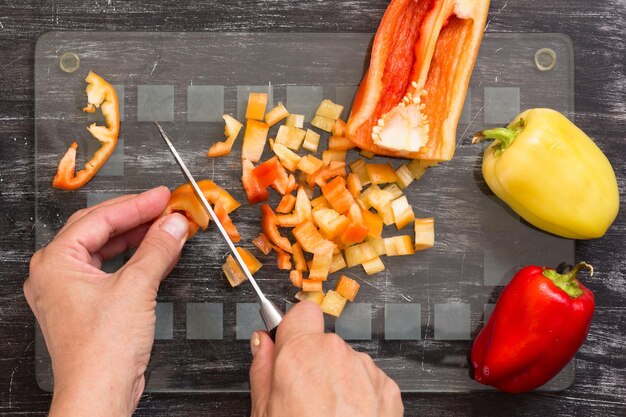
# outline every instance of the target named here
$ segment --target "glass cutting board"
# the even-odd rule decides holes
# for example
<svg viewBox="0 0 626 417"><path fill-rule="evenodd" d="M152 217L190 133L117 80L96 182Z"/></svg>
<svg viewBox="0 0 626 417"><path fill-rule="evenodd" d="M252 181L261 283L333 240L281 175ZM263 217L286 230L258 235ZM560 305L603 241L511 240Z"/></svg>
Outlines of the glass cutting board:
<svg viewBox="0 0 626 417"><path fill-rule="evenodd" d="M346 106L342 117L347 118L352 97L367 66L372 34L346 33L151 33L54 32L43 35L36 46L36 247L46 245L72 212L120 194L138 192L163 183L172 188L184 182L181 173L162 142L152 121L160 120L197 179L211 178L241 201L246 201L240 180L240 138L230 156L208 160L205 154L210 144L223 138L222 113L229 113L242 120L249 91L269 92L271 105L283 101L291 112L305 114L307 125L320 101L326 97ZM573 116L573 53L570 39L560 34L488 33L483 41L457 132L457 148L454 160L430 170L406 191L417 217L435 217L436 247L407 257L383 258L386 270L369 278L360 267L339 271L356 279L362 286L355 303L349 304L340 319L326 317L327 330L337 332L356 349L366 352L406 391L465 391L489 389L471 380L467 359L471 343L508 280L522 264L560 265L574 263L574 242L542 233L520 219L491 194L479 171L484 147L469 145L473 131L508 123L520 110L543 105ZM158 298L156 336L152 358L146 374L148 391L248 391L249 337L252 330L263 327L250 284L232 290L220 269L228 248L211 229L194 237L185 247L180 262L161 287ZM84 77L91 69L114 85L120 99L122 127L116 152L90 183L74 193L55 190L50 186L60 158L72 141L79 142L79 167L97 148L97 143L84 128L98 118L80 111L86 102ZM287 272L277 270L273 254L264 257L250 242L260 231L259 207L244 205L231 215L242 235L242 246L247 247L265 264L256 277L267 296L285 310L295 299ZM40 387L52 389L51 363L40 331L36 335L36 371ZM542 390L560 390L569 386L575 375L573 362ZM129 255L107 263L107 271L116 270ZM403 161L375 157L399 167ZM326 289L333 287L338 274L332 275ZM279 197L274 193L269 203L275 208ZM348 161L358 158L357 152L350 151ZM391 226L384 233L398 234ZM408 227L399 233L412 234Z"/></svg>

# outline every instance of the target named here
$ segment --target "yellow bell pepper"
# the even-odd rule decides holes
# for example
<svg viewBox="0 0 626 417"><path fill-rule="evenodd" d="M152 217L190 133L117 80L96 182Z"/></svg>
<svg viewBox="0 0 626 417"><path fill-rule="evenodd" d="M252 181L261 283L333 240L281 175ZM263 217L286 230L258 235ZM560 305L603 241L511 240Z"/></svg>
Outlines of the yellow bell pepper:
<svg viewBox="0 0 626 417"><path fill-rule="evenodd" d="M619 209L619 197L616 176L608 159L587 135L561 114L554 110L539 108L525 111L519 115L505 128L488 129L478 133L472 143L493 139L495 141L485 150L482 166L482 173L491 190L525 220L539 228L563 237L577 239L588 239L601 237L615 220Z"/></svg>

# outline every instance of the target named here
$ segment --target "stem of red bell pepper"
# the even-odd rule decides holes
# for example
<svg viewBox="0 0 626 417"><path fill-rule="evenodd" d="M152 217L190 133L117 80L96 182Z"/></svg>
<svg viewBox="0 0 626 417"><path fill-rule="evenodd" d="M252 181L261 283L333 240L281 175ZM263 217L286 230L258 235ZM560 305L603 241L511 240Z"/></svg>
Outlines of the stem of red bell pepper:
<svg viewBox="0 0 626 417"><path fill-rule="evenodd" d="M499 141L495 148L495 152L499 153L511 145L516 138L523 129L525 125L524 119L518 119L520 120L510 127L501 127L483 130L475 134L472 139L472 144L480 143L486 140L495 140Z"/></svg>
<svg viewBox="0 0 626 417"><path fill-rule="evenodd" d="M561 274L552 269L545 268L542 274L549 279L559 288L568 294L572 298L577 298L584 294L584 292L577 279L577 274L582 268L586 268L590 271L590 275L593 275L593 267L585 262L581 262L575 266L572 270L564 274Z"/></svg>

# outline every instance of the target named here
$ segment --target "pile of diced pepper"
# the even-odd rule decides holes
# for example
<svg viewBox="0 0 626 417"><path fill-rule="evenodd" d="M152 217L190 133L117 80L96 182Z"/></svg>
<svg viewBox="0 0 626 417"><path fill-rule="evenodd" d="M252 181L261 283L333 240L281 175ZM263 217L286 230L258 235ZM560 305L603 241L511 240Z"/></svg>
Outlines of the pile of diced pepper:
<svg viewBox="0 0 626 417"><path fill-rule="evenodd" d="M356 146L345 137L345 123L340 117L344 107L326 99L321 102L309 125L331 134L327 149L321 153L321 159L315 156L318 150L321 135L312 129L304 129L304 114L290 114L282 102L266 113L267 93L250 93L242 149L242 182L250 204L261 203L269 198L269 186L283 196L275 210L265 203L261 205L262 233L251 242L266 255L275 251L279 270L288 270L291 283L300 290L294 297L299 300L310 300L318 303L325 313L338 317L348 301L354 301L360 286L357 281L341 274L333 290L323 291L328 275L360 264L369 276L386 269L380 257L409 255L434 245L434 218L416 219L412 208L403 192L413 181L421 178L432 162L413 160L395 170L390 164L367 163L362 157L346 165L347 152ZM223 156L229 153L243 125L231 116L224 115L226 141L215 143L208 152L209 157ZM247 279L231 255L227 257L223 270L233 288ZM394 225L399 231L412 223L414 227L414 242L409 234L382 238L383 226ZM275 137L268 140L274 156L260 163L270 128L284 120ZM263 264L244 248L237 248L253 275ZM291 228L295 242L282 235L279 228ZM375 155L362 151L361 156L370 159ZM302 149L310 153L303 155L296 153ZM315 198L317 186L322 193Z"/></svg>

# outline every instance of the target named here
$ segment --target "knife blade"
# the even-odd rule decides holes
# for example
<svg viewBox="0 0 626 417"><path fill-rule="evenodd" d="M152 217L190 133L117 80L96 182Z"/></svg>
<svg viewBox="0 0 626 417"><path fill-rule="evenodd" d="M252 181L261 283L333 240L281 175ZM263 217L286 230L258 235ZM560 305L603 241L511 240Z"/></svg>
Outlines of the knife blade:
<svg viewBox="0 0 626 417"><path fill-rule="evenodd" d="M273 340L278 326L282 320L283 315L279 308L265 296L255 279L250 272L235 246L207 200L190 172L172 143L169 137L158 122L155 122L161 136L165 142L188 182L190 183L195 194L210 217L216 225L223 238L226 242L232 255L252 285L259 299L261 315L267 330Z"/></svg>

